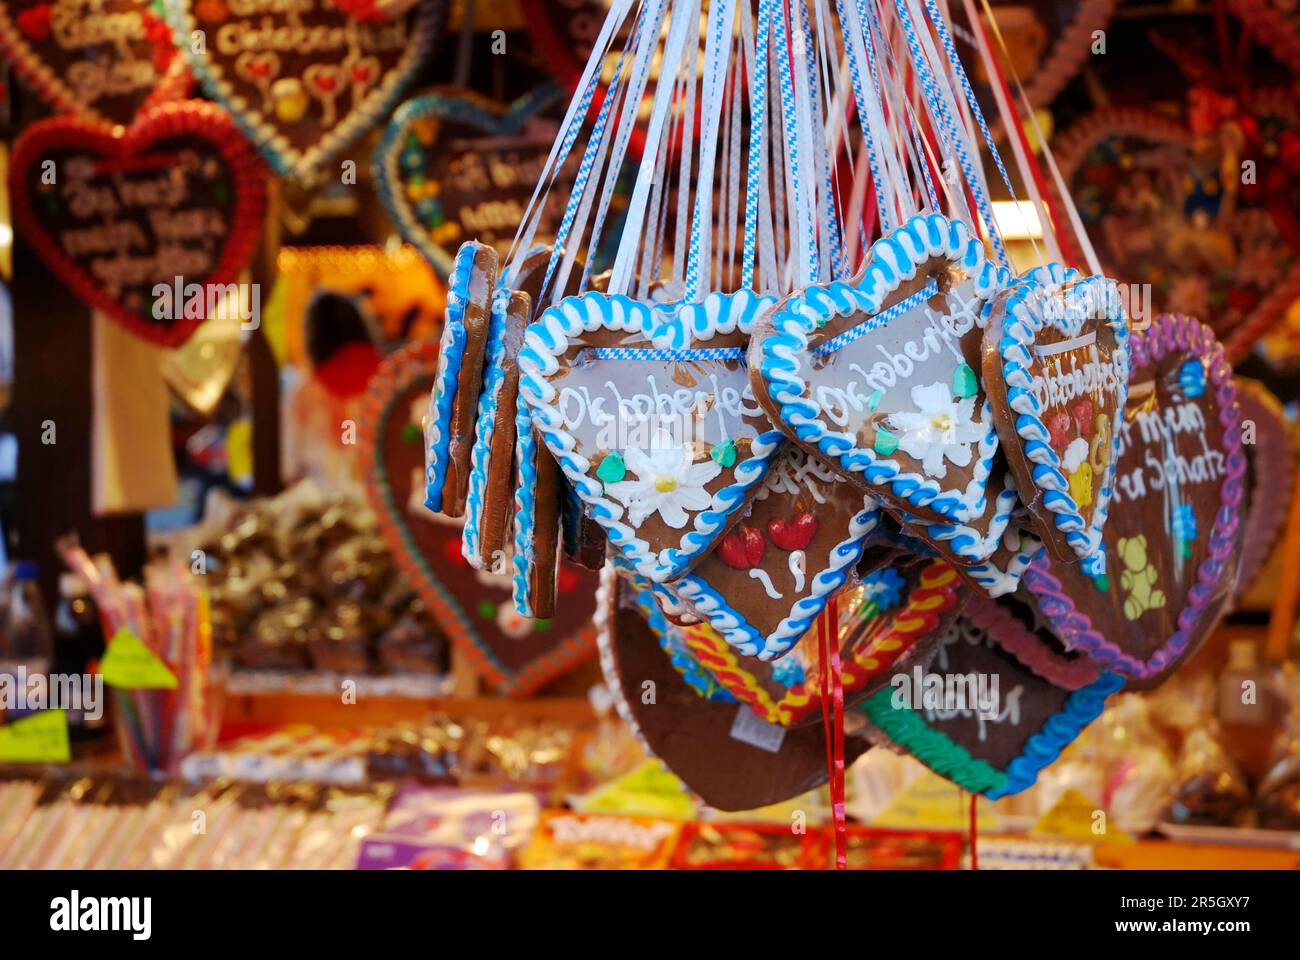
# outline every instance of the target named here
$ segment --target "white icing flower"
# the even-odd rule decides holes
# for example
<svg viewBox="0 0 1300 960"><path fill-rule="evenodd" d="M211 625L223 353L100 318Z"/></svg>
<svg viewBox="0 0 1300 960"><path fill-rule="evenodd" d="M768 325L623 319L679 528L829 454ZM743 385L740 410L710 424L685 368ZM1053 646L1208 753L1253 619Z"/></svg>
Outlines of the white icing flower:
<svg viewBox="0 0 1300 960"><path fill-rule="evenodd" d="M985 428L972 420L975 398L955 399L949 387L940 381L927 386L914 386L910 394L918 412L893 413L889 419L898 433L899 447L912 458L922 461L924 471L937 479L946 476L945 458L960 467L968 466L972 458L971 444L978 444L985 434Z"/></svg>
<svg viewBox="0 0 1300 960"><path fill-rule="evenodd" d="M711 504L712 496L704 487L721 472L721 466L709 458L695 464L688 449L664 445L657 440L649 451L628 449L625 456L627 469L638 478L605 484L605 491L627 507L629 523L636 527L657 512L668 527L682 529L687 523L686 510L704 510Z"/></svg>
<svg viewBox="0 0 1300 960"><path fill-rule="evenodd" d="M1066 473L1072 473L1087 459L1089 451L1089 444L1084 438L1077 438L1067 446L1062 459L1062 463Z"/></svg>

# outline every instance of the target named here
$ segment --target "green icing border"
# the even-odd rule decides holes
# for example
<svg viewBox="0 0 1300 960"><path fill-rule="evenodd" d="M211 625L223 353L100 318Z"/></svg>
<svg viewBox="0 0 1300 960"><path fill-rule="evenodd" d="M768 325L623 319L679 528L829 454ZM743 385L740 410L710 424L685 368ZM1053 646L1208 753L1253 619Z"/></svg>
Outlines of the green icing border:
<svg viewBox="0 0 1300 960"><path fill-rule="evenodd" d="M887 688L865 701L860 710L893 741L904 748L929 768L967 790L978 793L1004 790L1008 785L1009 777L986 762L973 757L966 749L932 728L910 707L896 708L892 705L893 688Z"/></svg>

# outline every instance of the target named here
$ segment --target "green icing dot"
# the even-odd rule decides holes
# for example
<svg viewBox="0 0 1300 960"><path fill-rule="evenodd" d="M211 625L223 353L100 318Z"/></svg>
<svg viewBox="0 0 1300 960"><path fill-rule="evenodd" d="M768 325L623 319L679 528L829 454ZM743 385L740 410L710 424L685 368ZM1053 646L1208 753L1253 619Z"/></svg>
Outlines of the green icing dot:
<svg viewBox="0 0 1300 960"><path fill-rule="evenodd" d="M595 474L603 483L616 483L622 481L626 475L626 466L620 454L616 451L611 451L600 461Z"/></svg>
<svg viewBox="0 0 1300 960"><path fill-rule="evenodd" d="M955 396L960 399L973 397L977 394L978 386L978 381L972 368L967 363L963 363L954 371L953 382L953 391Z"/></svg>
<svg viewBox="0 0 1300 960"><path fill-rule="evenodd" d="M729 468L733 466L736 460L736 451L734 443L730 438L721 443L713 446L710 452L710 456L713 461L724 468Z"/></svg>
<svg viewBox="0 0 1300 960"><path fill-rule="evenodd" d="M491 619L495 618L497 610L497 606L489 601L484 600L479 602L477 609L480 616L486 619Z"/></svg>
<svg viewBox="0 0 1300 960"><path fill-rule="evenodd" d="M867 403L868 409L874 411L878 408L883 396L883 390L878 388L869 396Z"/></svg>
<svg viewBox="0 0 1300 960"><path fill-rule="evenodd" d="M876 433L873 448L876 453L885 456L891 455L898 449L899 443L899 439L887 429L883 427L878 427Z"/></svg>
<svg viewBox="0 0 1300 960"><path fill-rule="evenodd" d="M533 627L535 632L542 633L548 632L553 627L553 622L551 619L535 620Z"/></svg>
<svg viewBox="0 0 1300 960"><path fill-rule="evenodd" d="M402 439L405 443L412 444L419 443L422 439L422 431L416 424L408 423L402 427Z"/></svg>
<svg viewBox="0 0 1300 960"><path fill-rule="evenodd" d="M1100 591L1104 593L1109 591L1110 583L1108 575L1102 574L1092 578L1095 587Z"/></svg>

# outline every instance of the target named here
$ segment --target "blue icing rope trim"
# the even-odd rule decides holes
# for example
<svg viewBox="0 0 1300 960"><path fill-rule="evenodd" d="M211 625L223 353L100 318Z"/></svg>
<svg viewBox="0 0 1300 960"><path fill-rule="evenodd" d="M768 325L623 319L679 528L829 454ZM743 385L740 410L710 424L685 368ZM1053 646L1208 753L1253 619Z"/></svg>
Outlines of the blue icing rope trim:
<svg viewBox="0 0 1300 960"><path fill-rule="evenodd" d="M1056 760L1062 750L1077 739L1083 729L1096 719L1104 709L1106 698L1124 687L1125 678L1115 673L1103 673L1097 680L1071 694L1062 710L1048 719L1040 732L1031 736L1020 754L1009 763L1006 769L1007 783L1001 788L988 791L985 795L994 800L1021 792L1034 784L1040 771Z"/></svg>
<svg viewBox="0 0 1300 960"><path fill-rule="evenodd" d="M997 344L1008 405L1014 414L1014 428L1022 440L1025 457L1029 462L1032 482L1042 492L1041 503L1051 515L1052 526L1062 533L1066 542L1094 576L1105 572L1105 555L1099 548L1108 513L1121 433L1112 429L1110 456L1101 477L1096 482L1095 503L1090 520L1086 522L1061 469L1061 460L1051 445L1050 433L1042 419L1042 404L1035 393L1031 371L1035 338L1049 324L1067 338L1079 337L1089 319L1110 325L1115 341L1112 358L1114 365L1116 416L1122 416L1127 400L1129 371L1131 364L1128 327L1115 282L1103 277L1082 277L1077 270L1052 263L1028 272L1013 283L1002 302L1002 334Z"/></svg>
<svg viewBox="0 0 1300 960"><path fill-rule="evenodd" d="M491 318L486 349L486 377L478 408L467 493L465 522L462 532L462 555L474 568L483 569L480 540L483 507L501 388L505 380L504 357L508 310L513 290L502 287L496 290L493 297Z"/></svg>
<svg viewBox="0 0 1300 960"><path fill-rule="evenodd" d="M712 293L699 303L644 304L626 297L592 292L566 298L546 311L527 328L519 356L520 394L532 412L532 420L578 496L588 505L590 514L605 530L609 541L646 578L658 584L678 577L708 549L746 499L749 491L762 479L784 437L778 429L765 430L753 439L748 457L734 465L733 482L713 493L709 508L698 512L677 545L655 553L635 529L624 521L625 507L606 496L603 482L590 476L591 462L581 454L557 404L558 391L547 379L559 371L559 357L586 335L599 330L614 331L641 338L652 350L686 350L720 335L751 333L756 317L776 299L741 290L733 294Z"/></svg>
<svg viewBox="0 0 1300 960"><path fill-rule="evenodd" d="M441 510L451 436L450 427L464 352L468 339L464 321L477 249L476 243L466 242L458 251L449 282L446 313L440 344L437 371L430 404L426 451L426 508L436 512Z"/></svg>
<svg viewBox="0 0 1300 960"><path fill-rule="evenodd" d="M535 562L534 537L537 477L536 458L538 451L527 404L522 396L517 400L515 457L517 474L515 492L514 542L512 588L512 596L516 610L521 616L533 617L531 589L532 575Z"/></svg>
<svg viewBox="0 0 1300 960"><path fill-rule="evenodd" d="M972 276L975 297L981 301L976 322L982 327L990 299L1011 281L1010 273L987 262L982 246L964 223L936 214L916 216L872 245L863 275L855 284L838 281L811 287L783 302L773 315L771 332L751 351L782 421L802 444L815 445L824 457L837 462L843 470L862 474L869 485L887 486L892 494L917 508L925 507L949 519L960 522L980 515L984 509L985 488L1000 446L997 431L986 404L983 410L986 428L978 446L978 460L965 490L944 489L933 476L904 472L901 462L871 448L857 447L855 437L829 425L804 376L805 357L825 354L833 345L841 348L894 319L893 309L881 309L888 296L917 274L919 268L935 258L945 258ZM823 344L810 348L810 340L827 320L860 312L869 315L863 323Z"/></svg>

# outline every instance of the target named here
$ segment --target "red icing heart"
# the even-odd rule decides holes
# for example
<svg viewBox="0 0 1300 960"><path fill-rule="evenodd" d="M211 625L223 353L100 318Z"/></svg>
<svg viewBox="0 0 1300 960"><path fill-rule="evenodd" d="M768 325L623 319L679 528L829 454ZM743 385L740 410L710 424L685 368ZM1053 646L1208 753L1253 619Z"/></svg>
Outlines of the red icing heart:
<svg viewBox="0 0 1300 960"><path fill-rule="evenodd" d="M247 65L248 72L259 77L265 77L269 75L271 68L271 64L265 60L250 60Z"/></svg>
<svg viewBox="0 0 1300 960"><path fill-rule="evenodd" d="M804 512L797 515L792 520L776 519L770 521L767 528L772 541L779 547L788 552L806 549L817 531L818 523L817 519L812 513Z"/></svg>
<svg viewBox="0 0 1300 960"><path fill-rule="evenodd" d="M1064 449L1070 441L1071 418L1066 412L1060 412L1046 423L1048 429L1052 446L1059 450Z"/></svg>
<svg viewBox="0 0 1300 960"><path fill-rule="evenodd" d="M1086 397L1076 402L1071 409L1074 421L1078 428L1081 435L1090 436L1093 419L1093 406L1091 400Z"/></svg>
<svg viewBox="0 0 1300 960"><path fill-rule="evenodd" d="M203 321L190 310L186 288L211 291L236 279L251 257L265 209L266 169L225 110L210 102L180 101L149 108L127 131L116 133L104 124L63 115L30 125L14 144L10 173L10 189L15 223L32 247L78 297L144 339L172 348L184 342ZM190 240L156 233L158 222L175 230L200 222L207 233ZM100 243L90 247L74 242L77 234L112 238L124 234L131 238L130 246ZM132 271L111 272L118 251L133 258ZM45 161L57 164L59 176L55 184L41 182ZM89 206L75 202L77 190L97 197L97 203ZM182 298L172 294L178 276L182 282ZM165 301L154 290L160 284L169 290Z"/></svg>
<svg viewBox="0 0 1300 960"><path fill-rule="evenodd" d="M51 16L50 5L42 4L23 11L15 19L17 25L22 33L31 40L45 40L50 36Z"/></svg>
<svg viewBox="0 0 1300 960"><path fill-rule="evenodd" d="M313 79L314 85L323 92L332 92L336 86L336 79L333 75L321 73L316 75Z"/></svg>
<svg viewBox="0 0 1300 960"><path fill-rule="evenodd" d="M730 566L736 569L746 569L756 567L761 563L765 550L765 542L760 531L751 527L741 525L725 537L718 546L719 556Z"/></svg>
<svg viewBox="0 0 1300 960"><path fill-rule="evenodd" d="M371 69L368 65L356 64L351 69L351 73L354 79L361 82L367 82L371 76Z"/></svg>

